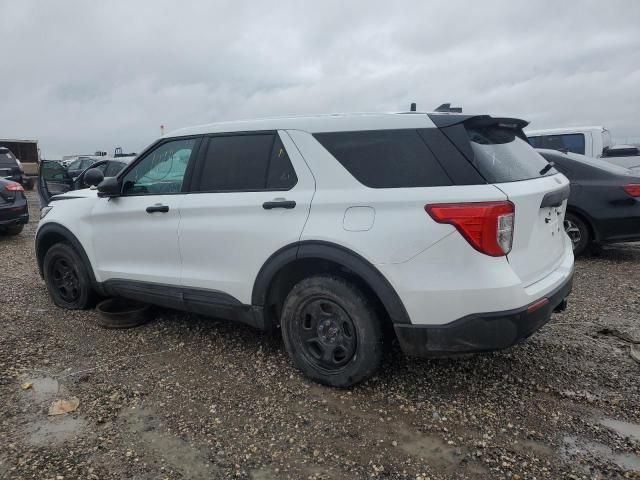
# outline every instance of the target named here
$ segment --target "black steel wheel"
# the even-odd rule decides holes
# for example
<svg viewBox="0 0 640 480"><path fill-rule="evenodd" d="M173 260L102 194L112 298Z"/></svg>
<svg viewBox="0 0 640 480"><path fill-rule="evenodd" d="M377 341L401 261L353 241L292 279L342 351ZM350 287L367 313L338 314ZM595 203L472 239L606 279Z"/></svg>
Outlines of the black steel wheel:
<svg viewBox="0 0 640 480"><path fill-rule="evenodd" d="M338 304L329 298L316 297L301 305L298 314L300 320L293 325L294 338L301 346L301 351L307 358L311 362L319 367L330 371L338 369L347 364L355 356L357 345L357 332L354 324L348 313Z"/></svg>
<svg viewBox="0 0 640 480"><path fill-rule="evenodd" d="M45 255L43 263L43 272L48 291L55 304L61 307L69 309L84 309L94 306L96 295L93 289L91 280L84 262L69 243L58 243L49 248Z"/></svg>
<svg viewBox="0 0 640 480"><path fill-rule="evenodd" d="M76 268L70 263L68 258L64 257L57 257L51 266L51 276L54 285L57 290L58 294L64 301L69 303L77 301L80 295L80 288L78 274Z"/></svg>
<svg viewBox="0 0 640 480"><path fill-rule="evenodd" d="M338 387L348 387L364 380L373 375L380 365L383 349L380 320L368 297L354 285L341 278L329 276L318 276L305 279L294 286L284 303L281 321L284 344L295 365L308 377L323 384Z"/></svg>

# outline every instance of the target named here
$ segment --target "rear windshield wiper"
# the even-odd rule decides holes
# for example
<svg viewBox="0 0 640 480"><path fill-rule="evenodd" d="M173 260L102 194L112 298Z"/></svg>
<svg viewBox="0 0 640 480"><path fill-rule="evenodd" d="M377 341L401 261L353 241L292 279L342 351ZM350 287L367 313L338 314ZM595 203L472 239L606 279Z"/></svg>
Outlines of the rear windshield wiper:
<svg viewBox="0 0 640 480"><path fill-rule="evenodd" d="M550 161L547 165L540 170L539 174L541 175L545 175L550 169L554 167L554 162L552 161Z"/></svg>

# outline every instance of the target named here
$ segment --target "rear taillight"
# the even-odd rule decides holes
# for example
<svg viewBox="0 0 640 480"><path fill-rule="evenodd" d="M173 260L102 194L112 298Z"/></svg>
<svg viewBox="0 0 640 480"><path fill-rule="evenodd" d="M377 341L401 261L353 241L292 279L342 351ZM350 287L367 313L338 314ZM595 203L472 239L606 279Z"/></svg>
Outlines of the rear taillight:
<svg viewBox="0 0 640 480"><path fill-rule="evenodd" d="M4 186L5 191L12 192L24 192L24 188L19 183L11 182Z"/></svg>
<svg viewBox="0 0 640 480"><path fill-rule="evenodd" d="M436 222L453 225L474 248L482 253L492 256L503 256L509 253L512 247L515 209L514 205L508 201L498 201L496 202L455 203L425 205L425 210Z"/></svg>
<svg viewBox="0 0 640 480"><path fill-rule="evenodd" d="M640 197L640 184L628 184L623 187L626 193L633 197Z"/></svg>

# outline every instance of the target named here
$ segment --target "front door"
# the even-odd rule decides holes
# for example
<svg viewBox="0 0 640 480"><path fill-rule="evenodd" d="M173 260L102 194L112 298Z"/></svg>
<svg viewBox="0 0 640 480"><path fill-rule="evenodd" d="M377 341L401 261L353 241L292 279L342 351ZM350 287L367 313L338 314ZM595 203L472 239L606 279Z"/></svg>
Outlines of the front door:
<svg viewBox="0 0 640 480"><path fill-rule="evenodd" d="M180 206L184 199L184 192L187 188L185 180L187 169L195 154L199 139L195 138L169 139L159 144L139 159L119 177L123 194L114 198L102 198L96 203L91 216L96 273L100 281L119 280L152 283L168 286L178 287L180 282L180 258L177 235L180 216Z"/></svg>
<svg viewBox="0 0 640 480"><path fill-rule="evenodd" d="M40 165L38 187L38 191L42 207L47 205L52 196L65 193L73 189L73 180L68 174L65 168L59 162L43 160Z"/></svg>

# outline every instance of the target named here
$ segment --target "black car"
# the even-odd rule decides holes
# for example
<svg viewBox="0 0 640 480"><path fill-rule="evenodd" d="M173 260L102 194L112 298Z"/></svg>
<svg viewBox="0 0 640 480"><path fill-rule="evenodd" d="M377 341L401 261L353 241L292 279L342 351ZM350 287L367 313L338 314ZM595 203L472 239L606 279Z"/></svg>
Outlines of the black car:
<svg viewBox="0 0 640 480"><path fill-rule="evenodd" d="M0 147L0 179L2 178L23 184L23 172L22 167L19 161L9 149L5 147Z"/></svg>
<svg viewBox="0 0 640 480"><path fill-rule="evenodd" d="M630 169L611 164L600 159L596 160L578 154L564 154L554 150L537 149L539 153L548 161L554 163L554 167L568 178L572 185L565 218L565 229L573 244L575 254L580 255L593 245L620 242L640 241L640 169Z"/></svg>
<svg viewBox="0 0 640 480"><path fill-rule="evenodd" d="M45 206L52 196L74 190L82 189L88 187L84 181L84 177L87 171L95 168L101 171L104 177L108 177L115 176L130 163L134 157L123 157L121 158L101 160L90 164L89 167L74 176L70 175L68 167L66 170L60 163L53 161L42 161L40 171L40 179L38 183L38 189L41 201Z"/></svg>
<svg viewBox="0 0 640 480"><path fill-rule="evenodd" d="M0 234L16 235L20 233L23 229L24 224L28 223L29 218L27 200L23 188L19 183L3 179L0 179Z"/></svg>
<svg viewBox="0 0 640 480"><path fill-rule="evenodd" d="M75 179L76 177L96 163L96 159L88 157L80 157L69 164L67 168L67 172L71 178Z"/></svg>

